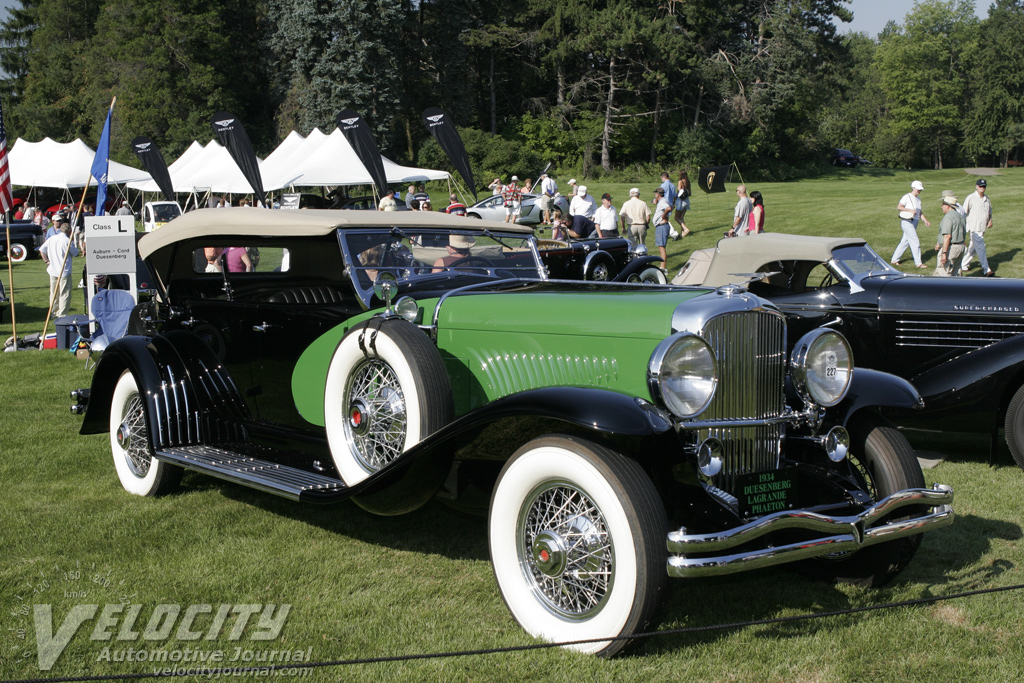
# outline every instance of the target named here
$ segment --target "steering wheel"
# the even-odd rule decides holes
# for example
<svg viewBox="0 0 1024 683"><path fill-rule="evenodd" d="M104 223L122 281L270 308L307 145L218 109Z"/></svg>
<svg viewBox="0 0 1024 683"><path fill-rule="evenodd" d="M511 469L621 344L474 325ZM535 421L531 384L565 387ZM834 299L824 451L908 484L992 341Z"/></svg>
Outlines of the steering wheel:
<svg viewBox="0 0 1024 683"><path fill-rule="evenodd" d="M836 284L836 279L834 275L831 271L828 271L822 278L817 288L825 288Z"/></svg>
<svg viewBox="0 0 1024 683"><path fill-rule="evenodd" d="M463 267L473 263L478 263L482 264L488 268L494 268L497 266L493 262L486 258L481 256L470 255L470 256L463 257L452 263L447 266L448 269Z"/></svg>

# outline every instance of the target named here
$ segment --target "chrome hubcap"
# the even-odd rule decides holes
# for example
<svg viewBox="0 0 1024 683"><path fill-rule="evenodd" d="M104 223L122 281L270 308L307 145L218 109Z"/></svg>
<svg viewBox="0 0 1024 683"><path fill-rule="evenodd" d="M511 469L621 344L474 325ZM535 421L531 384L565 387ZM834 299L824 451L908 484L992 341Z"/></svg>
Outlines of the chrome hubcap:
<svg viewBox="0 0 1024 683"><path fill-rule="evenodd" d="M584 492L565 482L547 483L532 492L523 508L517 531L519 559L525 576L532 585L542 605L554 614L571 619L587 618L600 611L610 593L614 577L614 550L601 512Z"/></svg>
<svg viewBox="0 0 1024 683"><path fill-rule="evenodd" d="M380 359L374 358L365 360L352 372L346 391L348 410L345 422L353 457L369 472L375 472L390 463L403 452L407 429L407 415L405 399L394 371Z"/></svg>

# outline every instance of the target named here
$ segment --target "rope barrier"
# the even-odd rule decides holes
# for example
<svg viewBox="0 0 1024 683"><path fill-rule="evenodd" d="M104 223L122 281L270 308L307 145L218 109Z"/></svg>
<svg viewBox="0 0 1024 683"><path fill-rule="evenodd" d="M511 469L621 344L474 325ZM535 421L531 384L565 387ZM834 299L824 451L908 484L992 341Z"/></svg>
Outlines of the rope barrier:
<svg viewBox="0 0 1024 683"><path fill-rule="evenodd" d="M94 681L138 680L146 679L191 676L241 675L248 673L271 673L276 671L426 660L519 652L611 641L644 639L659 636L688 634L812 620L921 605L988 594L1024 589L1024 583L1009 586L974 590L943 596L936 596L823 612L712 625L687 627L638 633L613 637L458 651L399 655L353 659L260 666L207 668L186 666L163 671L89 676L1 680L0 683L80 683Z"/></svg>

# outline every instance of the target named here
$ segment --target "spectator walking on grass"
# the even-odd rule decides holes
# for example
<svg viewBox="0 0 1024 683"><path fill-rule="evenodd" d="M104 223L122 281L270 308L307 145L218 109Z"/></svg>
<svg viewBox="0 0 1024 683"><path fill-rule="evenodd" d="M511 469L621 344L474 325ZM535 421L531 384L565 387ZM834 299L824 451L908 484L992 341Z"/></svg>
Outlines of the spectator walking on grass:
<svg viewBox="0 0 1024 683"><path fill-rule="evenodd" d="M674 204L675 212L674 216L682 231L679 238L689 235L691 231L684 223L684 217L690 206L691 185L686 170L680 170L676 190L676 199Z"/></svg>
<svg viewBox="0 0 1024 683"><path fill-rule="evenodd" d="M72 258L79 255L79 249L71 242L71 224L67 218L61 218L56 224L59 232L46 240L40 249L40 254L45 264L50 281L50 301L54 311L54 317L59 318L68 315L70 308L72 268Z"/></svg>
<svg viewBox="0 0 1024 683"><path fill-rule="evenodd" d="M655 244L659 251L659 254L663 263L663 268L667 268L667 244L670 229L669 216L672 210L671 206L665 197L665 189L659 186L655 191L654 202L656 206L653 216L653 221L655 228Z"/></svg>
<svg viewBox="0 0 1024 683"><path fill-rule="evenodd" d="M762 195L759 191L752 191L749 198L751 203L751 210L749 220L748 234L764 233L765 212Z"/></svg>
<svg viewBox="0 0 1024 683"><path fill-rule="evenodd" d="M639 189L634 187L629 190L630 197L623 205L619 215L622 222L623 233L632 244L637 245L645 244L646 235L651 216L651 211L647 204L639 198Z"/></svg>
<svg viewBox="0 0 1024 683"><path fill-rule="evenodd" d="M975 191L965 199L964 204L967 230L970 236L970 243L967 247L960 268L965 273L969 267L973 255L977 254L984 276L994 276L994 271L989 267L984 236L986 230L992 226L992 212L990 200L985 195L987 188L987 181L983 178L977 181Z"/></svg>
<svg viewBox="0 0 1024 683"><path fill-rule="evenodd" d="M901 228L903 235L891 259L892 264L898 266L905 251L909 246L916 268L926 268L922 261L921 256L920 242L917 230L918 223L922 221L930 228L930 223L923 213L919 195L924 189L923 183L915 179L911 184L911 191L902 197L897 207L901 221Z"/></svg>
<svg viewBox="0 0 1024 683"><path fill-rule="evenodd" d="M938 265L934 275L949 276L954 276L962 274L959 265L965 250L964 246L966 234L966 219L956 210L957 200L955 196L944 194L942 198L942 207L943 217L940 223L940 246L938 250Z"/></svg>
<svg viewBox="0 0 1024 683"><path fill-rule="evenodd" d="M542 173L540 177L540 196L539 203L540 207L543 212L543 220L544 224L551 224L551 214L554 204L554 197L558 190L557 182L546 173Z"/></svg>
<svg viewBox="0 0 1024 683"><path fill-rule="evenodd" d="M734 216L732 228L728 231L724 233L724 237L735 237L742 234L747 234L749 227L749 219L751 208L751 204L749 198L747 197L745 185L739 185L736 191L738 198L737 204L734 209Z"/></svg>

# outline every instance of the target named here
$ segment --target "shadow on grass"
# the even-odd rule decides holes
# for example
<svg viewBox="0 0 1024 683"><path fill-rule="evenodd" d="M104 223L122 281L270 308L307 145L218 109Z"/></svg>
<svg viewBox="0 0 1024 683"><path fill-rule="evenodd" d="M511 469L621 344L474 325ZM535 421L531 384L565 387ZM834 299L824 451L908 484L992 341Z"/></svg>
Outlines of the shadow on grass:
<svg viewBox="0 0 1024 683"><path fill-rule="evenodd" d="M989 267L996 271L998 270L997 266L1008 264L1010 264L1021 250L1020 248L1015 248L992 255L987 253L987 258L989 262Z"/></svg>
<svg viewBox="0 0 1024 683"><path fill-rule="evenodd" d="M672 582L672 592L658 629L697 628L764 620L793 615L824 613L914 599L948 595L990 587L1001 576L1017 568L1012 561L1000 558L982 565L978 561L991 550L993 540L1019 541L1023 534L1019 525L970 515L958 517L953 526L930 533L907 568L889 585L876 589L851 589L812 579L783 567L738 575ZM753 637L771 639L809 636L836 628L837 619L858 620L870 618L870 612L851 615L754 626L748 633ZM690 646L717 642L731 635L737 628L726 628L682 634L674 634L650 639L639 647L637 653L667 652Z"/></svg>

